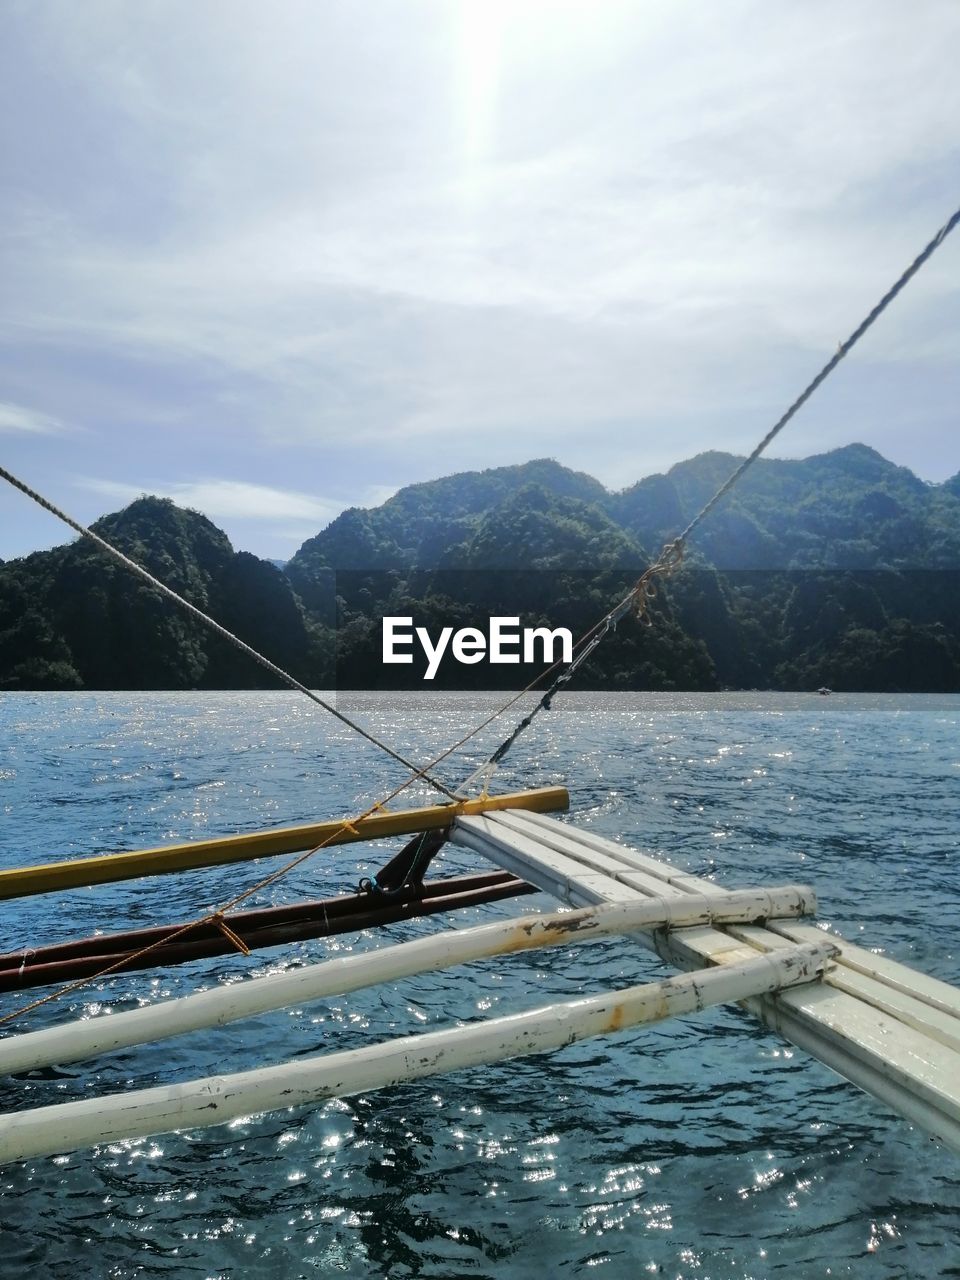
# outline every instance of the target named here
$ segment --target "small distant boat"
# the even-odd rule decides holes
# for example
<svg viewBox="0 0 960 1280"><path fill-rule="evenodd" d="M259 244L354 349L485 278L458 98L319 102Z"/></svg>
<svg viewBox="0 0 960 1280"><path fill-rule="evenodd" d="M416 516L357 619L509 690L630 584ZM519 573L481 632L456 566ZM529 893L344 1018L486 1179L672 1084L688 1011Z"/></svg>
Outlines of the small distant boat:
<svg viewBox="0 0 960 1280"><path fill-rule="evenodd" d="M818 695L825 696L831 695L832 691L829 687L821 686L817 691Z"/></svg>

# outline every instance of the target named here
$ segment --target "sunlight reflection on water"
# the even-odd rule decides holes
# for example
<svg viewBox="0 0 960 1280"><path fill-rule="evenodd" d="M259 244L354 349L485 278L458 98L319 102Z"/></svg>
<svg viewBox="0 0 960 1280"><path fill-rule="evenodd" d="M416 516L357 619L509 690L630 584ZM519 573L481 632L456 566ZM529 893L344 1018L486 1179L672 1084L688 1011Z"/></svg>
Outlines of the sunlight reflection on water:
<svg viewBox="0 0 960 1280"><path fill-rule="evenodd" d="M533 1058L188 1134L145 1139L0 1170L6 1275L295 1276L522 1276L593 1271L620 1278L659 1270L676 1277L936 1275L955 1249L960 1187L955 1159L820 1066L728 1008L698 1016ZM859 942L953 982L960 982L957 730L960 698L568 694L514 747L497 782L501 789L568 782L576 821L728 886L810 880L819 890L821 920ZM0 866L355 812L397 779L393 765L288 694L6 695L0 701ZM654 977L663 971L648 954L614 941L427 976L274 1014L2 1083L2 1106L31 1105L246 1067L408 1032ZM26 900L0 908L0 927L9 949L91 932L187 917L263 874L254 864ZM42 1013L51 1022L213 985L217 981L379 944L364 934L101 983ZM340 695L341 705L418 760L440 749L493 703L489 695L355 695ZM396 841L340 851L300 868L268 901L347 891L395 850ZM442 771L448 782L464 777L504 733L492 725L479 744ZM549 903L533 898L458 913L457 924L504 917ZM448 873L472 869L471 855L455 849L442 858ZM437 921L391 927L390 939L416 936ZM432 798L421 784L404 804Z"/></svg>

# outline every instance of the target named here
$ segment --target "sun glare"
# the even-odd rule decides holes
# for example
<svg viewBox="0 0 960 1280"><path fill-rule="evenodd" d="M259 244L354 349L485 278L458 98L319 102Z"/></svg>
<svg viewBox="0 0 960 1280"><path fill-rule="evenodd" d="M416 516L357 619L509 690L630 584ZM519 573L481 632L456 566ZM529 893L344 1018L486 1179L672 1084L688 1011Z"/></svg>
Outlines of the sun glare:
<svg viewBox="0 0 960 1280"><path fill-rule="evenodd" d="M518 6L505 0L464 0L460 7L460 46L458 84L462 125L462 143L465 165L469 169L481 164L489 155L493 146L496 123L498 91L503 53L508 30Z"/></svg>
<svg viewBox="0 0 960 1280"><path fill-rule="evenodd" d="M597 6L594 0L461 0L457 7L456 97L460 124L460 145L469 186L480 181L479 169L496 155L498 135L503 129L502 112L508 74L537 80L554 78L580 61L587 43L614 30L620 5L613 0L606 6Z"/></svg>

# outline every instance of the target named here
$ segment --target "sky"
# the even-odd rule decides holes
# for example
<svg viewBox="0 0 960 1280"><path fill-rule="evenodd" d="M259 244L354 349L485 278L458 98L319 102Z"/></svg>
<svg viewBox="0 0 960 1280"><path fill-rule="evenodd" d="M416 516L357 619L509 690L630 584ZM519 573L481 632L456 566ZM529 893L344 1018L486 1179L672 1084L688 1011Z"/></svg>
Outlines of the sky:
<svg viewBox="0 0 960 1280"><path fill-rule="evenodd" d="M619 489L709 448L746 453L960 203L960 5L954 0L632 0L5 0L0 10L0 463L85 523L150 491L205 512L244 550L283 559L349 505L376 505L405 483L548 456ZM933 483L960 471L960 229L778 440L771 455L801 457L860 440ZM0 482L0 559L58 544L72 536L52 518Z"/></svg>

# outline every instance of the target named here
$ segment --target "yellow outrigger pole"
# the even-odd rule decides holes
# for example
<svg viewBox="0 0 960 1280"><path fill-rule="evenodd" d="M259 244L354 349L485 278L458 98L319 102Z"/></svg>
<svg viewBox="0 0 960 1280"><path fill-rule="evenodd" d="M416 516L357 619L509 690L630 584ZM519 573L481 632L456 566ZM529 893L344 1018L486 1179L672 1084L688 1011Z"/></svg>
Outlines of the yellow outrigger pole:
<svg viewBox="0 0 960 1280"><path fill-rule="evenodd" d="M570 796L564 787L552 787L464 800L456 805L446 804L392 812L382 811L360 820L342 820L280 828L136 851L80 858L0 871L0 899L11 899L103 883L188 870L304 851L320 845L334 845L439 829L449 826L455 817L513 808L537 812L567 810Z"/></svg>

